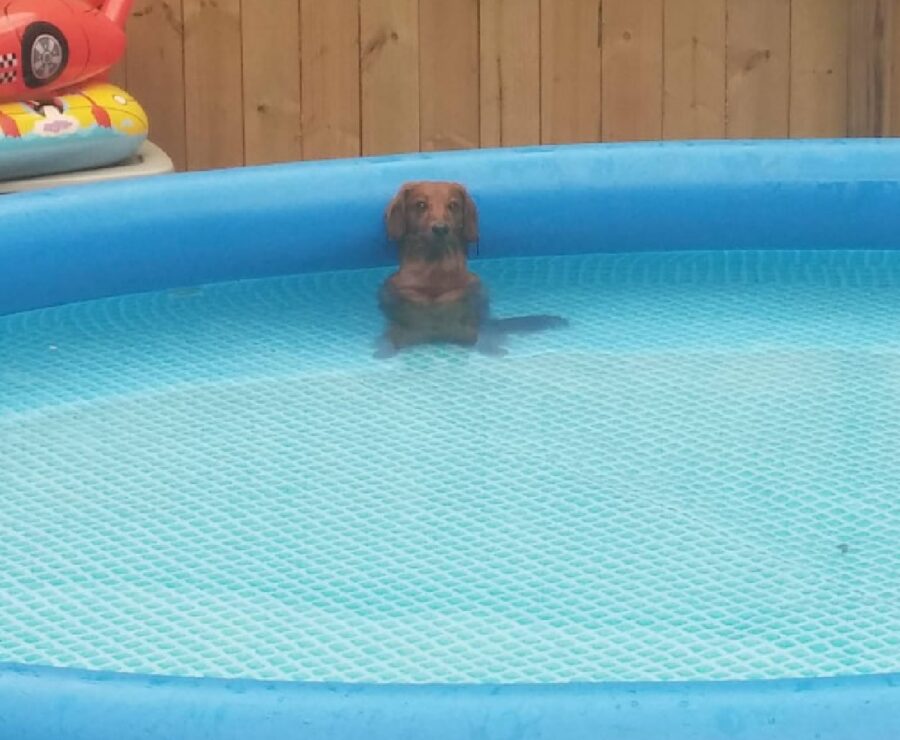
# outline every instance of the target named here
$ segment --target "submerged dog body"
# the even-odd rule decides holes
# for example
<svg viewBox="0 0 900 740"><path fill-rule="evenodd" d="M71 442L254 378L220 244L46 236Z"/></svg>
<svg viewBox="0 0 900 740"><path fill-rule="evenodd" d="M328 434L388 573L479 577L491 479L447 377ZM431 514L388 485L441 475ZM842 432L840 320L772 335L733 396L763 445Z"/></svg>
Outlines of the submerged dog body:
<svg viewBox="0 0 900 740"><path fill-rule="evenodd" d="M499 352L504 334L536 331L566 324L562 318L550 316L533 316L502 320L491 319L487 292L479 277L468 269L468 245L478 240L478 214L472 198L461 184L449 182L411 182L402 186L387 208L385 218L389 237L398 242L400 261L399 269L385 281L379 293L379 303L388 323L382 354L423 343L450 343L473 346L492 353Z"/></svg>

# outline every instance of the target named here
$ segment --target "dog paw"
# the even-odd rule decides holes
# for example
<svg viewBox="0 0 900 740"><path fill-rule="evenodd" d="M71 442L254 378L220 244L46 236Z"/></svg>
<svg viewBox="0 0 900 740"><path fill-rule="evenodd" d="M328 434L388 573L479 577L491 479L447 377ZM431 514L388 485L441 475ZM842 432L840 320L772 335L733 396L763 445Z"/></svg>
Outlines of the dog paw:
<svg viewBox="0 0 900 740"><path fill-rule="evenodd" d="M383 338L376 343L376 347L372 355L374 359L388 359L396 355L398 351L391 342Z"/></svg>
<svg viewBox="0 0 900 740"><path fill-rule="evenodd" d="M509 350L501 347L495 347L482 351L487 356L497 358L505 357L509 354Z"/></svg>
<svg viewBox="0 0 900 740"><path fill-rule="evenodd" d="M481 354L486 356L499 358L508 355L509 351L504 347L494 338L487 338L481 337L475 346L476 350Z"/></svg>

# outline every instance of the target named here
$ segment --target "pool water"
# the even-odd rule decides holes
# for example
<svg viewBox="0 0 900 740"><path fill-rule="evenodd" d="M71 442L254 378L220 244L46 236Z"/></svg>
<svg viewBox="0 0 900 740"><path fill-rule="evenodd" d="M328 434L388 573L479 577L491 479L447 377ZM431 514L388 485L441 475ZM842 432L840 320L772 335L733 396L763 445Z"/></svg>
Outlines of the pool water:
<svg viewBox="0 0 900 740"><path fill-rule="evenodd" d="M497 316L555 312L570 319L569 328L508 340L509 355L497 359L454 347L422 347L387 361L372 358L373 341L381 326L373 295L386 270L305 275L120 297L0 317L0 661L160 674L351 682L533 682L736 679L881 673L900 669L900 252L759 252L594 255L482 261L475 268L491 287Z"/></svg>

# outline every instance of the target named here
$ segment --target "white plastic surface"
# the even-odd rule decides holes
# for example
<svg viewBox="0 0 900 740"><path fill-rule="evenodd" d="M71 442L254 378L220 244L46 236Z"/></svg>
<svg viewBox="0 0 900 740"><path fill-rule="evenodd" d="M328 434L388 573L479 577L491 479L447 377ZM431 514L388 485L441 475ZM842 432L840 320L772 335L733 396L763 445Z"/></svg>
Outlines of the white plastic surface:
<svg viewBox="0 0 900 740"><path fill-rule="evenodd" d="M72 185L169 173L174 171L174 166L169 156L156 145L149 141L145 141L137 152L136 156L125 162L112 166L88 170L0 182L0 193L9 193L58 187Z"/></svg>

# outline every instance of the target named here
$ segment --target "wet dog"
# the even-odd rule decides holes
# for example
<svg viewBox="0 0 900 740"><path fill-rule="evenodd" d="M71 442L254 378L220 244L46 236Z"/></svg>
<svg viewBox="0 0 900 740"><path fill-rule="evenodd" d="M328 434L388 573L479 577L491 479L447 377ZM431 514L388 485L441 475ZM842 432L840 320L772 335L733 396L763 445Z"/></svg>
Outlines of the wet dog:
<svg viewBox="0 0 900 740"><path fill-rule="evenodd" d="M377 355L384 356L410 346L431 343L448 343L475 347L488 354L503 354L502 342L507 334L533 332L566 325L566 320L555 316L529 316L506 319L491 319L487 292L480 278L468 269L468 247L478 240L478 214L474 201L464 186L451 182L410 182L403 185L387 207L385 217L389 239L398 242L400 267L382 285L379 295L379 306L387 321L387 328Z"/></svg>

